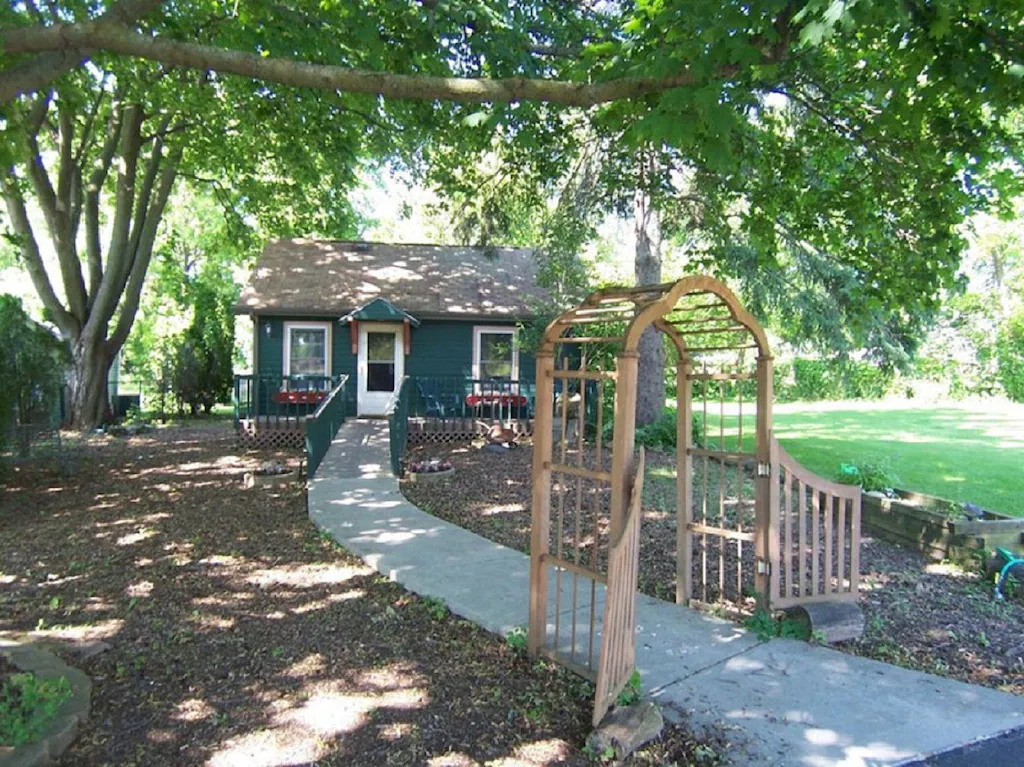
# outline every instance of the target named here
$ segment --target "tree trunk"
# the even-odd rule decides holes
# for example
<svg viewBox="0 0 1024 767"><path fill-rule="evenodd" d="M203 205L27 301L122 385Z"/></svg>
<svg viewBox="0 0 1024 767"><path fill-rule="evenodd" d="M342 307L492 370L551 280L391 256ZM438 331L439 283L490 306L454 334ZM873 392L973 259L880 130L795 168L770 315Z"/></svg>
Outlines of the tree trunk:
<svg viewBox="0 0 1024 767"><path fill-rule="evenodd" d="M109 411L108 375L111 359L104 348L103 342L88 344L82 339L72 342L72 361L70 387L70 411L69 415L71 427L86 430L94 428L104 421Z"/></svg>
<svg viewBox="0 0 1024 767"><path fill-rule="evenodd" d="M664 408L665 397L664 382L665 355L662 333L650 326L641 337L638 348L639 362L636 409L636 423L638 427L652 423L657 420ZM634 222L636 244L635 255L635 285L660 284L662 264L660 218L658 212L652 208L650 196L639 188L635 193Z"/></svg>

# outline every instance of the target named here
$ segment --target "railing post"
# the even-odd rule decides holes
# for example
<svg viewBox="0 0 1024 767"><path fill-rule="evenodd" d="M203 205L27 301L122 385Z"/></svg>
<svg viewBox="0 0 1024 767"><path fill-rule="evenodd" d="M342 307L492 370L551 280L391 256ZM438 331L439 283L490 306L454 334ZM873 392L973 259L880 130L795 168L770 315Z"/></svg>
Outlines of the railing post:
<svg viewBox="0 0 1024 767"><path fill-rule="evenodd" d="M688 358L681 356L677 368L677 552L676 604L688 605L692 595L692 534L690 527L693 512L692 503L692 382L690 378L692 367Z"/></svg>
<svg viewBox="0 0 1024 767"><path fill-rule="evenodd" d="M772 519L778 515L773 513L770 507L772 499L778 493L771 493L771 483L774 473L771 469L771 448L773 385L773 357L762 354L757 357L756 375L757 393L755 508L755 587L759 608L765 610L770 609L769 579L776 576L770 569L776 565L772 560L771 538L778 535L778 531L772 528Z"/></svg>
<svg viewBox="0 0 1024 767"><path fill-rule="evenodd" d="M531 654L536 655L546 643L548 579L544 556L548 554L550 543L550 516L552 435L554 354L552 350L542 350L536 356L536 405L532 480L532 506L530 591L528 648Z"/></svg>

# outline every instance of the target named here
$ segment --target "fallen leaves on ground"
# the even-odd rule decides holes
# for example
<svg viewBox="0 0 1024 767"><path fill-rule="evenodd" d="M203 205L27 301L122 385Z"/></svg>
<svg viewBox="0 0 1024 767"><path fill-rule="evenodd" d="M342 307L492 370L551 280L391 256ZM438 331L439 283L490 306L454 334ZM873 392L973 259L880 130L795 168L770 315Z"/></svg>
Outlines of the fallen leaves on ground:
<svg viewBox="0 0 1024 767"><path fill-rule="evenodd" d="M580 747L588 730L593 687L568 671L532 659L470 623L448 614L381 577L316 531L307 518L302 485L243 489L243 475L271 459L295 467L298 456L268 452L239 453L227 423L164 429L130 438L91 438L78 443L74 474L64 476L48 463L9 466L0 486L0 631L45 642L94 679L93 711L62 765L287 765L310 763L357 765L452 764L587 764ZM724 747L669 727L663 740L634 758L637 764L713 762Z"/></svg>

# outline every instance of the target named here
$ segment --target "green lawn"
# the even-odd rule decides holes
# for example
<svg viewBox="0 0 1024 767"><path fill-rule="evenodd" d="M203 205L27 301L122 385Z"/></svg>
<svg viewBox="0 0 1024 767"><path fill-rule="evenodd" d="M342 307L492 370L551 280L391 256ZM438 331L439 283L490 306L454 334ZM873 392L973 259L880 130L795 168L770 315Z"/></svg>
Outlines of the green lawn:
<svg viewBox="0 0 1024 767"><path fill-rule="evenodd" d="M859 402L793 403L776 405L774 412L774 432L790 454L812 471L832 479L842 462L888 462L903 488L928 493L961 502L972 502L992 510L1024 517L1024 405L1008 405L1004 403L923 405L910 402ZM744 416L744 433L753 435L753 421ZM736 418L727 416L725 424L735 426Z"/></svg>

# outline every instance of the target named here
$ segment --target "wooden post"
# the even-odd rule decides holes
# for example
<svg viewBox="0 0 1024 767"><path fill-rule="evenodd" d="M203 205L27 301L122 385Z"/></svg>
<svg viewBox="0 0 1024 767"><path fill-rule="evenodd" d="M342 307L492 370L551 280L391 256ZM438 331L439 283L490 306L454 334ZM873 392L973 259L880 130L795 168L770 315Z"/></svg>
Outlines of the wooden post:
<svg viewBox="0 0 1024 767"><path fill-rule="evenodd" d="M772 513L770 507L773 494L771 490L771 480L774 473L770 470L771 453L773 387L773 358L763 354L758 357L756 372L757 396L756 450L757 470L755 500L755 556L757 563L755 574L755 587L759 608L766 610L770 608L769 589L769 579L774 574L769 572L772 565L770 539L779 532L772 529L771 520L778 515Z"/></svg>
<svg viewBox="0 0 1024 767"><path fill-rule="evenodd" d="M537 654L545 646L547 627L547 601L548 583L546 567L542 558L549 552L550 536L550 500L551 476L550 463L552 456L554 353L548 349L536 354L536 405L534 435L531 541L530 548L531 557L528 649L533 654Z"/></svg>
<svg viewBox="0 0 1024 767"><path fill-rule="evenodd" d="M610 516L610 540L617 540L621 535L622 527L629 501L635 436L635 412L637 392L638 354L634 351L620 353L617 358L617 373L614 410L614 431L612 449Z"/></svg>
<svg viewBox="0 0 1024 767"><path fill-rule="evenodd" d="M690 452L692 448L692 382L690 378L692 367L688 358L681 356L677 367L677 569L676 604L688 605L692 595L692 533L689 527L692 521L692 457Z"/></svg>
<svg viewBox="0 0 1024 767"><path fill-rule="evenodd" d="M250 407L249 409L250 427L255 438L258 432L259 426L258 420L259 404L259 376L260 372L259 361L260 357L259 352L261 340L259 315L254 315L253 374L247 393Z"/></svg>

